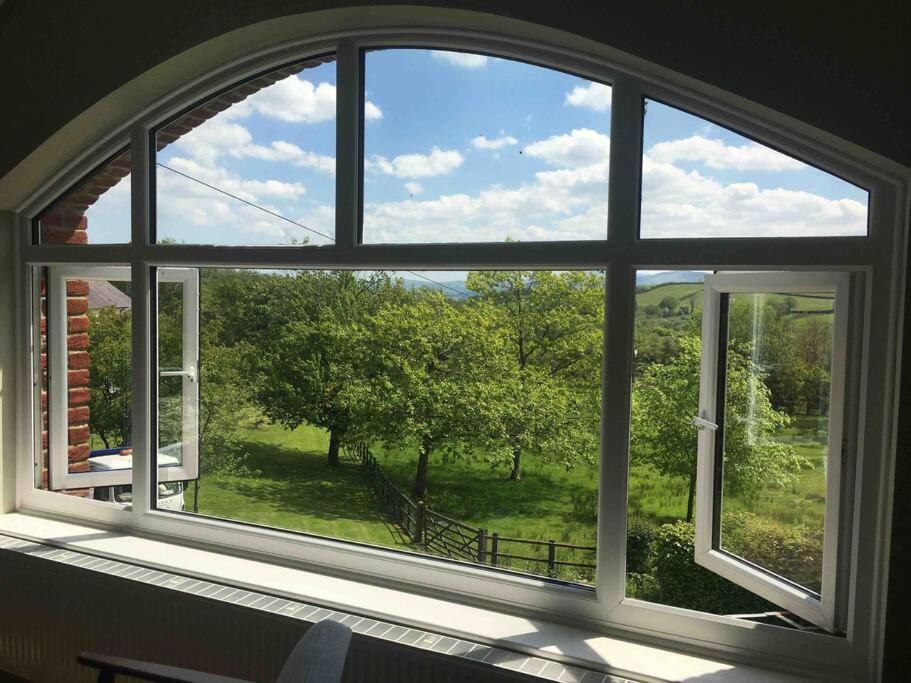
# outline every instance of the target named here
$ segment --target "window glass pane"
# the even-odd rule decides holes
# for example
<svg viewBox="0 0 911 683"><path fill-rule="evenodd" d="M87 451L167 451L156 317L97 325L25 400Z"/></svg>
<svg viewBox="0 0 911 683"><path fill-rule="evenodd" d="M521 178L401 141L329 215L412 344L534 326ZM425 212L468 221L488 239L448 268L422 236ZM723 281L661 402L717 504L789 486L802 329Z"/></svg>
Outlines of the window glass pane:
<svg viewBox="0 0 911 683"><path fill-rule="evenodd" d="M195 320L187 320L187 315L196 316L193 310L195 294L190 280L195 280L196 271L188 269L160 269L159 273L158 292L158 408L159 412L158 435L159 467L174 467L187 464L196 457L197 441L197 414L198 410L196 340L188 338L196 333Z"/></svg>
<svg viewBox="0 0 911 683"><path fill-rule="evenodd" d="M839 178L701 118L649 99L645 109L642 197L640 234L643 238L775 237L867 235L868 192Z"/></svg>
<svg viewBox="0 0 911 683"><path fill-rule="evenodd" d="M199 477L180 492L159 488L159 508L180 510L165 500L181 496L185 511L586 584L593 583L597 521L598 465L604 276L594 272L442 272L400 273L288 270L241 270L200 268L199 407ZM173 325L161 323L158 343L161 362L176 362ZM164 409L167 398L162 388L158 434L175 432L176 419Z"/></svg>
<svg viewBox="0 0 911 683"><path fill-rule="evenodd" d="M833 340L834 292L782 293L740 293L728 295L728 307L723 432L724 460L719 547L817 593L821 592L828 428L828 414Z"/></svg>
<svg viewBox="0 0 911 683"><path fill-rule="evenodd" d="M414 49L374 50L366 54L366 82L363 241L369 243L426 243L605 239L606 227L611 87L557 71L505 59L458 52Z"/></svg>
<svg viewBox="0 0 911 683"><path fill-rule="evenodd" d="M43 279L40 300L42 315L40 320L41 398L41 459L36 468L36 482L41 489L49 487L48 468L55 468L55 462L65 463L65 475L110 472L128 472L132 469L131 378L132 367L130 283L118 278L107 278L88 273L62 277L59 282L63 305L56 309L53 293L49 304ZM76 478L54 488L65 488L69 494L109 501L108 491L83 485ZM61 383L49 385L47 367L53 373L57 363L65 364ZM66 451L58 460L53 457L58 446ZM58 430L66 433L65 440L56 441ZM61 400L54 395L55 387L66 397ZM55 330L65 330L63 337L55 336Z"/></svg>
<svg viewBox="0 0 911 683"><path fill-rule="evenodd" d="M831 347L832 296L827 294L767 294L758 305L749 295L737 295L732 307L728 357L731 373L726 396L731 412L728 423L722 533L724 547L792 577L816 576L821 563L821 534L825 503L825 435L828 359ZM717 614L746 616L753 620L791 627L792 622L810 628L804 621L697 564L694 559L697 449L698 431L691 421L699 412L703 290L704 271L638 272L637 282L627 540L627 594L643 600Z"/></svg>
<svg viewBox="0 0 911 683"><path fill-rule="evenodd" d="M48 413L49 399L48 345L49 341L47 311L47 267L35 267L32 271L34 300L33 319L36 325L34 332L33 343L36 350L36 356L33 360L35 377L34 382L33 408L35 437L34 446L35 459L34 468L34 488L48 489L49 459L49 417Z"/></svg>
<svg viewBox="0 0 911 683"><path fill-rule="evenodd" d="M37 217L38 238L41 244L71 245L129 243L131 238L131 194L130 187L131 153L128 149L104 163L57 200Z"/></svg>
<svg viewBox="0 0 911 683"><path fill-rule="evenodd" d="M334 57L316 58L254 79L212 99L157 131L156 183L156 241L197 244L256 245L326 244L334 241L336 80Z"/></svg>

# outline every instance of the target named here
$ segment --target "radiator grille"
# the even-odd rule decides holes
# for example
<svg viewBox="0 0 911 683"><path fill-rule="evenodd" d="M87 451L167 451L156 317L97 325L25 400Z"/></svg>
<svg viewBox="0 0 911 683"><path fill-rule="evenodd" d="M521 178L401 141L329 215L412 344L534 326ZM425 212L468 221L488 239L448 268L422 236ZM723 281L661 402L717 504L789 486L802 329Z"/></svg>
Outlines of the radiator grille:
<svg viewBox="0 0 911 683"><path fill-rule="evenodd" d="M502 678L482 676L473 680L517 680L512 672L522 674L526 677L568 683L635 683L627 679L567 665L517 652L335 610L212 582L0 535L0 551L17 553L96 573L193 595L310 624L326 619L338 621L352 628L354 633L366 637L360 652L353 652L346 667L346 679L353 681L411 680L438 681L458 680L439 673L447 667L438 665L436 669L403 663L410 655L401 648L377 648L372 645L393 643L413 651L422 650L451 659L454 665L459 660L491 666L490 673L500 672ZM30 638L28 643L15 643L15 633L8 631L0 641L0 654L7 669L25 674L41 670L41 645ZM275 673L264 671L254 671L255 680L269 680ZM128 627L117 636L117 641L130 638ZM104 618L98 614L79 613L77 617ZM204 669L206 662L193 661L193 666ZM129 656L130 648L125 645L122 654ZM158 601L177 606L179 601ZM232 627L242 628L242 619Z"/></svg>

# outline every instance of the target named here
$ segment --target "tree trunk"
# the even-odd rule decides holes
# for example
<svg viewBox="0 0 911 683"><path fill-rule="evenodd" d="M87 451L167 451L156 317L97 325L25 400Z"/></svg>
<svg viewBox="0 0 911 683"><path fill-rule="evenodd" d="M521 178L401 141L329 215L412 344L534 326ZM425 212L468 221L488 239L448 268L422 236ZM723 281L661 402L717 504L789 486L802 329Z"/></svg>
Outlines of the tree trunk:
<svg viewBox="0 0 911 683"><path fill-rule="evenodd" d="M686 521L691 522L693 518L693 514L696 482L696 472L694 471L690 473L689 484L687 508Z"/></svg>
<svg viewBox="0 0 911 683"><path fill-rule="evenodd" d="M522 452L520 447L515 447L513 450L513 463L511 472L509 478L510 480L517 481L521 480L521 460Z"/></svg>
<svg viewBox="0 0 911 683"><path fill-rule="evenodd" d="M337 430L330 430L330 436L327 463L328 467L338 467L339 463L339 457L340 439Z"/></svg>
<svg viewBox="0 0 911 683"><path fill-rule="evenodd" d="M199 486L199 479L197 478L194 482L193 508L193 513L198 513L198 508Z"/></svg>
<svg viewBox="0 0 911 683"><path fill-rule="evenodd" d="M417 500L426 500L427 494L428 470L429 456L433 447L425 440L419 452L419 457L413 493L413 497Z"/></svg>

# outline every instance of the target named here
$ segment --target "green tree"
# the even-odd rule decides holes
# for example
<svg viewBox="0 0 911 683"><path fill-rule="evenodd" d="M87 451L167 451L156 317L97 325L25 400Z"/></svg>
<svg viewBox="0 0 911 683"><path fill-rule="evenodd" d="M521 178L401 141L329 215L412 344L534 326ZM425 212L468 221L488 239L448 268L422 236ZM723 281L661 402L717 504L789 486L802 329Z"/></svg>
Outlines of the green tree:
<svg viewBox="0 0 911 683"><path fill-rule="evenodd" d="M276 275L286 294L259 302L259 309L273 307L284 312L278 314L279 324L269 327L269 334L258 337L253 365L258 375L255 394L257 401L270 419L291 430L305 423L325 428L330 434L327 461L328 466L338 466L339 451L355 416L353 385L361 381L361 369L357 363L355 329L385 301L391 300L403 292L384 272L363 276L351 271L319 272L301 271L290 277ZM269 317L275 319L276 311L269 311Z"/></svg>
<svg viewBox="0 0 911 683"><path fill-rule="evenodd" d="M661 299L658 305L664 317L669 317L675 314L678 308L678 301L674 298L670 296L666 296Z"/></svg>
<svg viewBox="0 0 911 683"><path fill-rule="evenodd" d="M468 274L466 286L479 295L471 301L489 303L498 316L500 328L508 332L510 361L514 366L508 376L500 379L510 391L504 407L504 430L511 457L510 480L521 480L522 456L532 450L569 468L578 460L591 460L596 453L604 306L604 278L599 274L579 272L521 271L481 271Z"/></svg>
<svg viewBox="0 0 911 683"><path fill-rule="evenodd" d="M487 304L470 306L455 304L438 292L426 290L409 294L407 302L384 305L360 330L358 347L365 380L355 386L359 416L351 428L357 436L366 440L377 439L394 449L415 448L418 456L412 493L415 498L425 500L428 493L428 470L431 455L439 453L449 457L473 457L478 450L491 459L504 456L502 426L507 389L501 379L507 375L505 337L497 328L498 318Z"/></svg>
<svg viewBox="0 0 911 683"><path fill-rule="evenodd" d="M648 366L634 384L631 429L631 458L634 463L649 464L662 474L685 479L688 483L687 521L692 520L696 478L697 431L691 422L698 410L701 350L701 341L693 336L680 339L680 352L671 362ZM726 491L737 493L751 491L766 483L784 486L793 482L798 471L809 464L788 445L773 441L772 436L779 428L788 424L789 417L773 409L761 372L751 361L746 349L735 345L729 349L727 360L724 471Z"/></svg>
<svg viewBox="0 0 911 683"><path fill-rule="evenodd" d="M198 512L199 493L202 477L211 475L224 474L254 476L258 474L247 465L247 454L243 449L242 430L258 426L260 421L258 412L251 402L247 376L244 367L249 361L251 350L240 345L233 347L206 344L200 349L198 428L199 477L194 482L193 511Z"/></svg>
<svg viewBox="0 0 911 683"><path fill-rule="evenodd" d="M114 445L125 445L131 443L131 377L132 373L131 336L131 310L120 310L114 307L105 307L89 313L89 330L90 340L89 349L90 367L89 378L90 400L90 422L92 431L108 448Z"/></svg>

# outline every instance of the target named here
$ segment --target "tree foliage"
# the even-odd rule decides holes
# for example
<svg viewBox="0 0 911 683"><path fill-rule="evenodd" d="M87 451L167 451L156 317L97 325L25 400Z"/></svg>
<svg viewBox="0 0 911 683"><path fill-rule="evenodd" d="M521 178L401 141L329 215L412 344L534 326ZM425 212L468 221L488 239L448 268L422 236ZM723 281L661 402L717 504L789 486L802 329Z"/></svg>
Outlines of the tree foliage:
<svg viewBox="0 0 911 683"><path fill-rule="evenodd" d="M90 312L90 342L89 346L90 366L89 378L90 400L90 422L92 431L102 440L106 447L114 447L131 443L131 383L132 379L131 312L113 307L106 307Z"/></svg>
<svg viewBox="0 0 911 683"><path fill-rule="evenodd" d="M501 380L509 371L504 350L506 338L498 328L496 316L488 305L456 305L437 291L412 292L407 304L385 304L361 327L357 345L364 381L356 386L359 418L354 429L360 438L381 440L394 449L416 449L418 456L413 494L417 499L427 498L429 457L438 452L450 457L472 457L477 449L494 461L505 454L502 411L506 401L506 385Z"/></svg>
<svg viewBox="0 0 911 683"><path fill-rule="evenodd" d="M386 274L378 273L363 277L348 271L320 272L301 271L292 276L273 276L281 281L282 295L259 300L254 303L259 314L279 323L264 329L258 323L256 328L269 330L269 334L259 337L252 365L256 373L256 400L270 419L290 429L306 423L324 428L330 433L328 465L337 466L339 449L355 417L355 385L362 381L362 369L358 364L356 331L379 306L404 294ZM263 310L272 307L279 311Z"/></svg>
<svg viewBox="0 0 911 683"><path fill-rule="evenodd" d="M599 393L604 305L604 278L599 274L578 272L522 271L481 271L468 274L467 287L478 295L472 302L486 302L508 336L508 371L502 379L506 393L503 415L503 429L512 458L510 479L520 479L523 454L533 452L569 468L579 461L592 461L596 453L600 398Z"/></svg>
<svg viewBox="0 0 911 683"><path fill-rule="evenodd" d="M635 383L632 397L631 456L633 462L650 465L663 474L688 480L689 485L687 520L692 519L697 457L697 431L691 421L698 412L701 342L695 336L680 339L680 352L670 363L649 365ZM786 415L773 409L761 370L752 363L746 349L733 345L727 355L724 470L726 491L737 493L751 491L767 483L783 486L791 483L806 461L795 453L792 446L772 440L773 433L790 422Z"/></svg>

